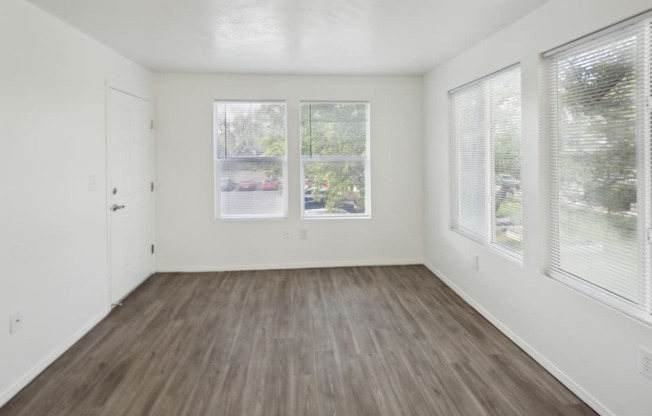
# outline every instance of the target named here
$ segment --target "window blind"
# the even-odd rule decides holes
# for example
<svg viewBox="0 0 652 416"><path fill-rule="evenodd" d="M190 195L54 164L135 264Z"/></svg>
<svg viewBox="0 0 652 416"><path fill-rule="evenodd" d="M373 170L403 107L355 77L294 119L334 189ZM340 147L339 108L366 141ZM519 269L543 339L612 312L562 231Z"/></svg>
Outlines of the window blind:
<svg viewBox="0 0 652 416"><path fill-rule="evenodd" d="M496 248L514 257L520 257L522 250L522 218L520 146L521 140L521 119L520 66L516 65L498 72L454 90L450 92L452 192L452 229L486 245Z"/></svg>
<svg viewBox="0 0 652 416"><path fill-rule="evenodd" d="M366 216L370 215L369 171L369 104L365 102L301 102L301 159L302 181L304 185L303 217L337 217Z"/></svg>
<svg viewBox="0 0 652 416"><path fill-rule="evenodd" d="M651 81L651 39L652 19L648 16L639 17L544 55L546 59L549 89L549 216L549 274L593 296L652 323L652 293L650 244L651 150L650 100L652 96Z"/></svg>
<svg viewBox="0 0 652 416"><path fill-rule="evenodd" d="M286 173L287 169L286 144L286 103L278 101L260 101L254 102L232 101L218 101L214 104L216 167L216 210L219 218L281 218L287 215Z"/></svg>

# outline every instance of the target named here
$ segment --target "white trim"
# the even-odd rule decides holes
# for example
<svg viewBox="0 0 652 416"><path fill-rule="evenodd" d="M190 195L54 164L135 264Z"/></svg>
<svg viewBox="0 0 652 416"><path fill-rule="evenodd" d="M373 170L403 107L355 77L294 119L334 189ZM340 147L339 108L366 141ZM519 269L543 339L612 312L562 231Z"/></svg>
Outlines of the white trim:
<svg viewBox="0 0 652 416"><path fill-rule="evenodd" d="M486 319L564 385L598 413L603 416L617 416L580 386L551 362L522 339L460 288L450 279L436 268L423 259L402 260L379 260L336 262L324 262L285 264L271 264L236 266L200 266L166 267L160 268L156 271L160 273L179 272L201 272L224 271L259 270L290 269L334 267L378 266L397 265L409 265L422 264ZM22 377L0 394L0 408L25 387L57 359L83 337L110 313L110 309L106 309L92 319L57 348L49 354Z"/></svg>
<svg viewBox="0 0 652 416"><path fill-rule="evenodd" d="M548 272L547 276L585 295L614 309L630 318L634 318L638 322L648 326L652 325L652 315L645 311L637 304L617 294L590 282L561 270L552 270Z"/></svg>
<svg viewBox="0 0 652 416"><path fill-rule="evenodd" d="M465 83L454 88L448 91L448 96L452 95L461 90L472 86L480 83L492 77L500 74L504 72L507 72L521 66L521 62L520 61L510 65L494 71L488 74L481 77Z"/></svg>
<svg viewBox="0 0 652 416"><path fill-rule="evenodd" d="M338 220L352 218L356 219L363 218L367 219L371 217L371 130L371 101L351 101L333 100L322 101L300 100L299 105L299 141L300 153L299 157L300 171L301 219L336 219ZM366 151L364 156L307 156L303 155L303 130L302 126L303 118L303 104L313 105L311 104L362 104L366 105ZM306 213L305 202L305 171L304 167L307 162L351 162L363 162L365 174L365 212L361 213L317 214L312 214ZM310 117L312 120L312 113Z"/></svg>
<svg viewBox="0 0 652 416"><path fill-rule="evenodd" d="M109 123L110 113L109 108L111 104L111 82L105 78L104 103L104 157L105 193L103 202L105 210L105 221L106 243L105 251L106 259L105 268L106 272L105 283L105 289L106 307L110 309L111 301L112 272L111 261L112 228L111 213L109 206L109 202L111 197L110 188L111 181L109 177L111 172L110 167L111 159L110 155L111 149L109 141Z"/></svg>
<svg viewBox="0 0 652 416"><path fill-rule="evenodd" d="M214 99L213 104L213 116L212 120L213 128L212 136L213 144L212 158L213 162L213 189L214 217L215 221L228 220L284 220L288 218L289 212L289 196L288 187L289 165L289 149L288 100L284 99L259 100L221 99ZM226 105L235 104L274 104L283 105L284 111L285 133L285 156L228 156L228 151L226 147L226 132L223 139L224 156L220 156L221 140L218 136L218 106L224 105L226 114ZM222 215L222 194L221 190L222 170L222 164L230 162L280 162L283 171L282 196L283 213L279 215L271 214L250 214Z"/></svg>
<svg viewBox="0 0 652 416"><path fill-rule="evenodd" d="M645 164L649 157L649 119L645 118L649 110L648 94L651 86L644 81L649 78L650 68L644 64L649 58L649 27L652 20L652 10L637 16L551 51L543 55L542 77L547 88L539 90L548 106L541 106L543 125L547 125L547 134L543 137L547 147L547 170L543 176L547 181L548 193L542 200L546 206L547 222L542 226L548 237L544 245L546 250L546 275L590 297L634 318L647 325L652 325L652 311L646 299L648 295L650 248L647 239L649 216L649 166ZM563 141L564 107L562 75L565 63L580 60L587 62L600 62L605 59L606 54L621 47L633 54L624 61L631 65L636 83L631 94L633 101L631 126L634 132L632 138L635 153L634 178L638 204L635 229L636 235L635 260L625 263L606 260L605 267L611 267L612 281L604 280L592 275L592 271L585 268L593 259L576 253L580 260L575 271L562 261L570 254L564 254L564 248L572 248L572 244L562 241L563 232L568 228L562 219L565 208L577 209L575 204L564 199L563 193L563 154L588 149L591 145L572 146L572 149L564 149ZM590 242L601 243L601 239L594 239L585 232L583 234ZM584 139L587 134L573 130L572 135ZM593 92L584 91L582 95L586 101ZM593 139L592 144L604 146ZM592 120L588 120L589 125L597 124ZM632 38L637 41L629 43ZM616 127L622 128L619 122ZM630 93L622 93L629 97Z"/></svg>
<svg viewBox="0 0 652 416"><path fill-rule="evenodd" d="M603 416L617 416L611 411L585 390L554 364L541 354L515 333L510 330L508 326L503 323L484 308L443 273L433 266L424 260L424 266L430 270L433 274L443 282L486 319L520 348L536 361L546 370L578 397L599 414Z"/></svg>
<svg viewBox="0 0 652 416"><path fill-rule="evenodd" d="M625 30L631 26L639 23L647 18L652 17L652 10L648 10L637 15L633 16L609 26L591 33L587 35L574 40L544 52L540 55L544 58L547 58L553 55L562 55L572 50L580 47L587 43L591 42L604 36L607 36L619 31Z"/></svg>
<svg viewBox="0 0 652 416"><path fill-rule="evenodd" d="M460 86L448 92L449 125L450 173L450 198L451 204L450 229L514 261L519 264L523 264L523 247L519 252L498 244L496 232L496 223L497 213L495 209L496 192L495 188L497 175L495 166L496 148L495 143L496 139L490 128L495 115L491 101L492 91L498 86L514 83L514 87L518 87L517 95L519 112L518 123L518 133L519 145L518 161L521 166L523 141L521 104L523 99L522 86L522 64L518 62L512 65ZM461 124L466 125L468 120L459 114L457 102L465 99L459 95L471 94L481 101L480 107L486 126L480 128L479 136L471 138L472 151L462 149L468 138L460 136L457 120L462 120ZM475 183L483 181L482 191L484 195L481 201L464 201L462 187L470 179ZM482 158L483 172L482 178L477 178L475 174L462 166L462 153L469 153ZM468 227L463 224L462 209L466 205L483 210L483 215L472 215L483 221L479 230L473 230L474 224Z"/></svg>
<svg viewBox="0 0 652 416"><path fill-rule="evenodd" d="M3 392L0 393L0 407L4 406L7 402L24 388L56 360L84 336L108 315L111 310L107 308L97 315L50 353L46 356Z"/></svg>
<svg viewBox="0 0 652 416"><path fill-rule="evenodd" d="M106 304L109 309L113 307L112 241L113 237L113 221L112 211L109 206L112 196L111 188L112 172L112 161L111 157L112 149L110 139L111 96L111 92L114 91L125 94L148 103L149 115L151 122L155 122L153 100L128 92L113 84L109 79L105 79L104 137L105 153L105 198L104 202L105 210L106 244ZM156 130L154 125L150 131L149 137L150 143L150 181L156 184ZM156 196L154 190L149 194L150 202L150 213L151 217L150 230L150 236L151 244L156 245ZM156 252L151 254L149 271L150 273L127 294L122 297L120 301L155 273L157 260Z"/></svg>
<svg viewBox="0 0 652 416"><path fill-rule="evenodd" d="M134 292L150 278L157 272L152 272L151 274L144 278L140 281L121 298L119 299L114 303L109 304L111 309L112 309L117 306L120 306L124 300L128 297Z"/></svg>
<svg viewBox="0 0 652 416"><path fill-rule="evenodd" d="M231 156L229 157L217 157L216 160L224 160L242 162L283 162L287 159L285 157L269 156Z"/></svg>
<svg viewBox="0 0 652 416"><path fill-rule="evenodd" d="M319 214L315 214L307 213L299 219L311 221L314 220L332 220L334 219L341 220L370 219L372 218L370 214L354 213L349 213Z"/></svg>
<svg viewBox="0 0 652 416"><path fill-rule="evenodd" d="M373 266L412 265L419 265L424 264L424 260L421 258L414 259L376 260L333 261L300 263L280 263L258 264L228 265L181 266L159 266L156 273L193 272L211 272L234 271L267 270L290 269L317 268L354 267Z"/></svg>

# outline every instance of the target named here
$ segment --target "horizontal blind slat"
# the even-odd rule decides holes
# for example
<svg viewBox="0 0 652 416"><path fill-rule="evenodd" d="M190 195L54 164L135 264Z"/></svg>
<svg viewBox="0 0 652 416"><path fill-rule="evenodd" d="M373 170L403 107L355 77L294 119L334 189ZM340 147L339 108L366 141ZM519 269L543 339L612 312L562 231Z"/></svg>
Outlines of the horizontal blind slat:
<svg viewBox="0 0 652 416"><path fill-rule="evenodd" d="M369 188L368 184L369 172L369 104L365 102L302 102L300 106L301 112L301 168L304 190L302 215L306 218L313 217L327 217L364 216L369 214Z"/></svg>
<svg viewBox="0 0 652 416"><path fill-rule="evenodd" d="M520 66L513 66L453 90L449 93L451 109L451 127L452 229L485 245L509 252L514 257L520 258L522 239L522 213L520 193L520 140Z"/></svg>
<svg viewBox="0 0 652 416"><path fill-rule="evenodd" d="M286 103L282 101L217 101L213 104L215 108L216 180L216 210L220 218L284 218L287 214L287 168L286 145L287 136L286 125Z"/></svg>
<svg viewBox="0 0 652 416"><path fill-rule="evenodd" d="M621 25L617 30L607 29L603 35L593 35L590 40L582 41L546 56L549 91L549 157L550 179L548 203L549 215L549 267L551 276L575 279L602 300L610 298L604 294L610 292L614 304L628 303L637 316L651 315L650 293L644 293L650 286L649 265L644 262L649 248L643 238L649 226L649 195L650 173L649 114L645 123L642 111L650 97L650 75L649 20L639 20Z"/></svg>

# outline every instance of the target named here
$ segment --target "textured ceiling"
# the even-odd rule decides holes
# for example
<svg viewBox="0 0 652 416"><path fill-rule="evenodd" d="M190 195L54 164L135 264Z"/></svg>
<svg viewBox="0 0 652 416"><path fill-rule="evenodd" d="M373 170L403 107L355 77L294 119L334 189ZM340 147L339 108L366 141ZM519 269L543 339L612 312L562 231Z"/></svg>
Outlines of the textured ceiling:
<svg viewBox="0 0 652 416"><path fill-rule="evenodd" d="M311 74L420 75L540 6L550 0L206 0L28 0L34 4L131 59L156 72L200 72L286 74Z"/></svg>

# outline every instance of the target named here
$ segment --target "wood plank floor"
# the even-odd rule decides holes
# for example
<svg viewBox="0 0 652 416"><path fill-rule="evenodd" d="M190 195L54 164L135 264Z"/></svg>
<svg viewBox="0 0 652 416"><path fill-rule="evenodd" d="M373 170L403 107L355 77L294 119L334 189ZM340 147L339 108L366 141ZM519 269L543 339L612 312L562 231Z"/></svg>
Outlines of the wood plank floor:
<svg viewBox="0 0 652 416"><path fill-rule="evenodd" d="M110 315L0 410L0 415L92 415L284 415L392 415L501 415L592 415L596 414L470 307L423 266L404 266L154 275Z"/></svg>

